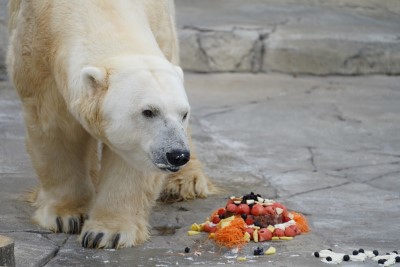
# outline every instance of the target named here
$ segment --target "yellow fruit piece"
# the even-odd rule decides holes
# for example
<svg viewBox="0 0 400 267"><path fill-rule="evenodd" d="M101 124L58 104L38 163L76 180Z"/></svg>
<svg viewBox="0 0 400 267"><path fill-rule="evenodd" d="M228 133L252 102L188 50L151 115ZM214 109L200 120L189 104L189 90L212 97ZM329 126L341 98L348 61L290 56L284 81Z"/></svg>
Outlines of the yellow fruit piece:
<svg viewBox="0 0 400 267"><path fill-rule="evenodd" d="M294 237L283 236L279 238L281 239L279 240L292 240L293 238Z"/></svg>
<svg viewBox="0 0 400 267"><path fill-rule="evenodd" d="M279 237L272 237L272 239L270 240L275 241L279 241L280 240Z"/></svg>
<svg viewBox="0 0 400 267"><path fill-rule="evenodd" d="M227 218L221 220L220 222L229 222L235 219L235 216L231 216Z"/></svg>
<svg viewBox="0 0 400 267"><path fill-rule="evenodd" d="M229 221L225 222L222 222L220 225L220 227L221 229L226 227L230 225L232 223Z"/></svg>
<svg viewBox="0 0 400 267"><path fill-rule="evenodd" d="M189 230L188 233L189 236L197 235L201 233L198 231Z"/></svg>
<svg viewBox="0 0 400 267"><path fill-rule="evenodd" d="M230 222L236 217L232 216L221 220L220 221L217 226L218 229L220 229L230 225Z"/></svg>
<svg viewBox="0 0 400 267"><path fill-rule="evenodd" d="M204 225L207 223L201 223L199 226L199 231L204 231Z"/></svg>
<svg viewBox="0 0 400 267"><path fill-rule="evenodd" d="M245 261L248 259L245 257L238 257L237 260L240 261Z"/></svg>
<svg viewBox="0 0 400 267"><path fill-rule="evenodd" d="M200 227L201 226L196 223L195 223L191 225L191 230L194 231L201 231Z"/></svg>
<svg viewBox="0 0 400 267"><path fill-rule="evenodd" d="M275 229L275 227L271 225L270 224L267 228L267 230L268 230L273 233Z"/></svg>
<svg viewBox="0 0 400 267"><path fill-rule="evenodd" d="M214 239L215 237L215 233L210 233L208 237L211 239Z"/></svg>
<svg viewBox="0 0 400 267"><path fill-rule="evenodd" d="M250 234L247 232L245 232L243 238L246 242L250 242Z"/></svg>
<svg viewBox="0 0 400 267"><path fill-rule="evenodd" d="M253 238L254 242L258 243L257 242L259 241L258 236L258 229L254 230L253 234Z"/></svg>
<svg viewBox="0 0 400 267"><path fill-rule="evenodd" d="M276 253L276 249L275 248L271 246L272 247L270 247L263 253L266 255L271 255Z"/></svg>

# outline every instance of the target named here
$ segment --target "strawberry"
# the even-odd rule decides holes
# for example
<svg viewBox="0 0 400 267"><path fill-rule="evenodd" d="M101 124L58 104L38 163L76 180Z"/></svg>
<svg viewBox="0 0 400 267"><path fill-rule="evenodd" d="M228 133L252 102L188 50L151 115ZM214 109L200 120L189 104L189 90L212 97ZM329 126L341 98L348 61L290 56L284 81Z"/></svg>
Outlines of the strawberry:
<svg viewBox="0 0 400 267"><path fill-rule="evenodd" d="M296 235L302 234L301 233L301 232L299 228L298 229L297 225L292 225L288 227L292 229L295 231Z"/></svg>
<svg viewBox="0 0 400 267"><path fill-rule="evenodd" d="M226 208L227 211L230 212L235 213L236 215L238 208L238 207L234 204L228 204Z"/></svg>
<svg viewBox="0 0 400 267"><path fill-rule="evenodd" d="M214 224L218 224L220 221L221 220L219 216L218 215L214 215L212 219L212 221Z"/></svg>
<svg viewBox="0 0 400 267"><path fill-rule="evenodd" d="M256 216L265 215L264 207L263 206L259 204L255 204L252 208L251 210L251 214Z"/></svg>
<svg viewBox="0 0 400 267"><path fill-rule="evenodd" d="M285 235L284 231L282 229L276 228L273 234L274 236L281 237Z"/></svg>
<svg viewBox="0 0 400 267"><path fill-rule="evenodd" d="M218 208L217 214L220 215L224 215L226 211L225 208L220 208L219 210Z"/></svg>
<svg viewBox="0 0 400 267"><path fill-rule="evenodd" d="M260 242L268 240L271 240L272 239L272 235L271 230L270 232L267 228L263 228L258 231L259 239Z"/></svg>
<svg viewBox="0 0 400 267"><path fill-rule="evenodd" d="M296 236L296 233L294 229L289 227L287 227L284 232L285 236L293 237Z"/></svg>
<svg viewBox="0 0 400 267"><path fill-rule="evenodd" d="M264 209L265 214L271 215L275 215L276 214L275 209L274 207L270 206L266 206Z"/></svg>
<svg viewBox="0 0 400 267"><path fill-rule="evenodd" d="M250 214L250 207L246 204L240 204L238 207L238 214L246 214L246 215Z"/></svg>
<svg viewBox="0 0 400 267"><path fill-rule="evenodd" d="M248 215L245 221L247 225L251 225L255 223L254 222L253 216L249 215L249 217Z"/></svg>
<svg viewBox="0 0 400 267"><path fill-rule="evenodd" d="M211 233L215 233L217 231L217 227L216 226L212 226L208 223L207 222L204 226L203 230L206 232Z"/></svg>

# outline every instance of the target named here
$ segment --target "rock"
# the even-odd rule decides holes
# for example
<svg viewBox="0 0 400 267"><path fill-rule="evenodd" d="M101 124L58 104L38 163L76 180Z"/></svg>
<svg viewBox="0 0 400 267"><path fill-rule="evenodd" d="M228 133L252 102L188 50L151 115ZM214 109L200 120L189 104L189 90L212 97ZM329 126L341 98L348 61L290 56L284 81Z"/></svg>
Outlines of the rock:
<svg viewBox="0 0 400 267"><path fill-rule="evenodd" d="M244 72L258 72L261 67L261 60L262 43L260 40L260 35L257 30L251 29L240 28L232 27L224 30L214 29L184 29L180 31L181 63L184 69L192 71L203 72L227 72L231 71Z"/></svg>
<svg viewBox="0 0 400 267"><path fill-rule="evenodd" d="M10 267L14 267L15 266L14 247L14 243L13 239L5 236L0 235L0 266Z"/></svg>

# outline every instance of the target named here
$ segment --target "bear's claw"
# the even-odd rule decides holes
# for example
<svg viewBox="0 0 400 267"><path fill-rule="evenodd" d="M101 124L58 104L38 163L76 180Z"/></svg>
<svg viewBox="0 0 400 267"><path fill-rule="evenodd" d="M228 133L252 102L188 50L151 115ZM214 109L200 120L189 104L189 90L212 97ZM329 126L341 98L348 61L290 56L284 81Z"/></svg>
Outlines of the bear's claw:
<svg viewBox="0 0 400 267"><path fill-rule="evenodd" d="M105 236L105 234L101 232L96 235L92 232L86 232L83 236L81 244L82 244L82 247L89 248L109 248L116 249L120 246L119 241L121 236L120 233L113 235L111 244L111 246L106 246L110 242L106 242L106 245L105 245L100 246Z"/></svg>
<svg viewBox="0 0 400 267"><path fill-rule="evenodd" d="M84 219L82 216L78 217L72 217L68 218L68 226L65 226L64 228L64 223L62 217L58 216L56 218L56 224L57 228L55 230L56 233L62 233L75 234L79 234L81 230L81 227L83 223Z"/></svg>

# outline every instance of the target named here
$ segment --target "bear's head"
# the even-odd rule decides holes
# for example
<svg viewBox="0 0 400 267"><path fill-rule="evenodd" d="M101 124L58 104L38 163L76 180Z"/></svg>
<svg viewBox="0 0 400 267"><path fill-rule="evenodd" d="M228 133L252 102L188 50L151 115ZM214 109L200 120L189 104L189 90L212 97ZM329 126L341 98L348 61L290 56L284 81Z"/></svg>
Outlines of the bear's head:
<svg viewBox="0 0 400 267"><path fill-rule="evenodd" d="M181 68L173 65L163 58L154 56L130 56L121 58L115 58L108 61L106 67L97 67L89 66L82 69L81 76L88 98L96 98L96 95L102 95L99 107L98 123L102 129L101 139L132 166L141 170L147 171L153 169L176 172L189 161L190 155L187 132L190 108L183 84L183 73ZM97 94L100 89L104 94Z"/></svg>

